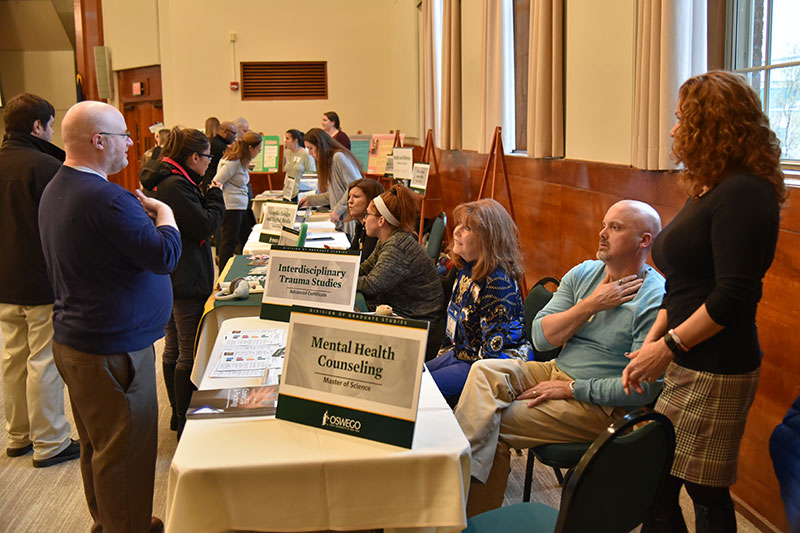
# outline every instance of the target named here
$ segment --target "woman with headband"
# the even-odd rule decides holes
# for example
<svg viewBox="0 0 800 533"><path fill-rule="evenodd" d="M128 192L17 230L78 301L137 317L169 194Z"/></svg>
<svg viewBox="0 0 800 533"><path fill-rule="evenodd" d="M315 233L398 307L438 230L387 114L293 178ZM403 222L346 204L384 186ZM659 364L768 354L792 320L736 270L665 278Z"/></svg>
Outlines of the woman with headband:
<svg viewBox="0 0 800 533"><path fill-rule="evenodd" d="M417 237L413 232L417 214L416 204L411 192L406 186L394 185L390 190L374 198L367 207L363 220L367 236L378 238L378 243L370 257L360 265L358 291L364 294L371 307L381 304L389 304L395 313L405 318L424 320L430 322L426 360L435 355L442 338L444 327L444 296L441 283L432 261L418 243Z"/></svg>

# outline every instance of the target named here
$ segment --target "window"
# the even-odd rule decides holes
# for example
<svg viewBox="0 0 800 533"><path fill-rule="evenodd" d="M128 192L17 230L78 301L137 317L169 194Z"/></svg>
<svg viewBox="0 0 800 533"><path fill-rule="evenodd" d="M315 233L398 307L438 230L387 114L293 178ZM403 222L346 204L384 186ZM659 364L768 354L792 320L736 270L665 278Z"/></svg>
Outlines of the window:
<svg viewBox="0 0 800 533"><path fill-rule="evenodd" d="M800 3L796 0L733 0L729 2L728 25L728 66L730 70L744 74L760 96L772 128L780 139L783 159L793 167L800 165L800 33L795 29L800 18Z"/></svg>

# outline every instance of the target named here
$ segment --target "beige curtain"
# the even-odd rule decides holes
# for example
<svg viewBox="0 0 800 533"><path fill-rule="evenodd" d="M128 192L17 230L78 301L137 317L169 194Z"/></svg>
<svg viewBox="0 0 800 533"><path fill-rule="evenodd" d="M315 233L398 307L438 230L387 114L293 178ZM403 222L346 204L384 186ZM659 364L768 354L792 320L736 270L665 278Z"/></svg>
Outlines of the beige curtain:
<svg viewBox="0 0 800 533"><path fill-rule="evenodd" d="M443 0L442 57L442 69L441 78L442 82L441 101L441 139L439 146L443 149L460 149L462 145L461 70L461 0Z"/></svg>
<svg viewBox="0 0 800 533"><path fill-rule="evenodd" d="M513 14L511 0L483 0L483 8L481 44L481 112L478 152L488 154L496 125L502 127L502 139L505 152L510 153L515 148L514 76L513 39L505 37L513 34Z"/></svg>
<svg viewBox="0 0 800 533"><path fill-rule="evenodd" d="M634 104L632 150L632 163L635 167L648 170L667 170L675 167L671 157L671 139L668 134L675 122L674 114L679 87L688 78L706 71L707 59L707 3L688 0L639 0L636 4L636 37L634 79Z"/></svg>
<svg viewBox="0 0 800 533"><path fill-rule="evenodd" d="M424 141L427 130L432 129L435 135L438 131L436 117L436 55L434 31L435 27L434 0L422 0L422 18L420 74L420 94L421 98L420 105L421 142Z"/></svg>
<svg viewBox="0 0 800 533"><path fill-rule="evenodd" d="M527 156L540 158L549 157L564 157L564 117L563 94L563 0L531 0L530 15L527 129Z"/></svg>

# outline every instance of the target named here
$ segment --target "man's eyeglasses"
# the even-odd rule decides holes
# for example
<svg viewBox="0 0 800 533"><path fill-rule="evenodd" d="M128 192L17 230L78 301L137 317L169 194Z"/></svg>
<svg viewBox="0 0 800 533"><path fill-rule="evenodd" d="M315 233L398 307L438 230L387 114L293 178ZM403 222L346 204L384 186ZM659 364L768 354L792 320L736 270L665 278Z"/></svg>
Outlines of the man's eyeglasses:
<svg viewBox="0 0 800 533"><path fill-rule="evenodd" d="M208 158L209 160L213 157L212 154L208 153L210 154L200 153L196 153L200 156Z"/></svg>
<svg viewBox="0 0 800 533"><path fill-rule="evenodd" d="M236 132L235 130L225 129L226 130L222 130L225 132L231 134L236 134Z"/></svg>
<svg viewBox="0 0 800 533"><path fill-rule="evenodd" d="M100 132L97 134L104 135L119 136L126 137L129 139L131 138L131 134L130 132L126 130L125 132L121 133Z"/></svg>

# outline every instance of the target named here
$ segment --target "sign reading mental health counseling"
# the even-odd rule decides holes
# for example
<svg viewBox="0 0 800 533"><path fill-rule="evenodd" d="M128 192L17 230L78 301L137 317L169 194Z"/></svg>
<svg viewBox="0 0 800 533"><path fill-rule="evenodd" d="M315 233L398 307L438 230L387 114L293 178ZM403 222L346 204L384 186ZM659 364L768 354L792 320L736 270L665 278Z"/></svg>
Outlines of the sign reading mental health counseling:
<svg viewBox="0 0 800 533"><path fill-rule="evenodd" d="M404 447L411 448L418 404L422 368L427 338L428 322L296 306L292 308L286 353L279 395L276 417L319 428Z"/></svg>
<svg viewBox="0 0 800 533"><path fill-rule="evenodd" d="M287 246L273 245L271 249L260 316L259 318L288 322L292 304L343 311L353 311L361 254L358 250L347 250L291 247Z"/></svg>
<svg viewBox="0 0 800 533"><path fill-rule="evenodd" d="M264 202L263 210L262 229L258 241L275 245L279 242L282 229L284 226L292 228L294 224L298 206L295 202L275 200L268 200Z"/></svg>

